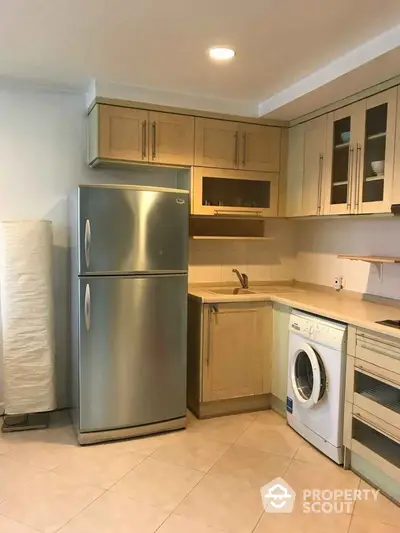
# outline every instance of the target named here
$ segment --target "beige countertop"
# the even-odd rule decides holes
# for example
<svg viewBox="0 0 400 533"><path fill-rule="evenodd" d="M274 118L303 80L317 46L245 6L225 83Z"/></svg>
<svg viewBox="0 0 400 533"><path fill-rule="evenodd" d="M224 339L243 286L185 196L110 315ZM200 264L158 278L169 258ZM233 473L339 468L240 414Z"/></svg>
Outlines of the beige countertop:
<svg viewBox="0 0 400 533"><path fill-rule="evenodd" d="M241 302L268 301L277 302L290 307L361 327L395 337L400 338L400 329L393 328L375 323L387 319L400 320L400 301L397 305L395 300L391 306L389 300L384 303L377 303L365 300L365 295L343 292L337 293L315 288L279 284L270 286L258 284L250 285L250 289L266 291L255 294L227 295L216 294L211 291L220 288L227 288L227 285L215 284L213 288L209 284L189 286L189 296L200 299L204 303L218 303Z"/></svg>

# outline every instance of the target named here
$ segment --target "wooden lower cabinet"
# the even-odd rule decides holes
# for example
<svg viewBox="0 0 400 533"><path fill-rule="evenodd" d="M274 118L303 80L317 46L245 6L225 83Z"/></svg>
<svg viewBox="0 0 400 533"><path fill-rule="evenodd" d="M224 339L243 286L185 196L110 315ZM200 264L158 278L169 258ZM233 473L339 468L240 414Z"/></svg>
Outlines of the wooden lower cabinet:
<svg viewBox="0 0 400 533"><path fill-rule="evenodd" d="M266 400L271 388L270 351L272 320L272 309L270 304L265 302L241 302L206 304L189 299L188 362L188 406L198 415L201 410L200 406L207 404L220 405L227 401L223 411L216 410L215 414L229 413L229 401L234 401L232 411L251 410L268 406Z"/></svg>
<svg viewBox="0 0 400 533"><path fill-rule="evenodd" d="M272 314L273 332L272 334L273 338L271 353L271 391L272 397L271 399L273 408L286 416L286 405L287 393L288 371L289 337L289 325L291 308L274 301Z"/></svg>

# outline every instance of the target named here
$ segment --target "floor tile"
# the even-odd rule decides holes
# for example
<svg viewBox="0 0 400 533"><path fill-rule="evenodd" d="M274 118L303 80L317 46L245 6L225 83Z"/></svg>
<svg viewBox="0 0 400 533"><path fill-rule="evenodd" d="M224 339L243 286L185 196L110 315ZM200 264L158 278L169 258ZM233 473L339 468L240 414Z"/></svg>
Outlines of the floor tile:
<svg viewBox="0 0 400 533"><path fill-rule="evenodd" d="M154 435L123 440L119 441L105 443L99 446L104 446L111 447L115 451L131 451L147 456L151 454L159 448L165 441L166 434L162 435Z"/></svg>
<svg viewBox="0 0 400 533"><path fill-rule="evenodd" d="M232 443L236 441L252 423L255 419L257 415L250 413L252 414L243 414L220 417L202 420L197 420L188 424L187 432L201 435L221 442Z"/></svg>
<svg viewBox="0 0 400 533"><path fill-rule="evenodd" d="M175 514L184 516L189 519L219 528L232 533L251 533L263 511L259 490L240 480L229 477L208 474L202 480L176 509Z"/></svg>
<svg viewBox="0 0 400 533"><path fill-rule="evenodd" d="M254 449L236 445L232 445L210 470L210 474L217 474L236 477L248 482L252 485L259 488L268 483L276 477L282 477L289 465L291 460L290 458L271 454Z"/></svg>
<svg viewBox="0 0 400 533"><path fill-rule="evenodd" d="M116 452L112 446L87 446L78 448L73 455L70 456L68 460L55 469L54 472L62 477L74 482L93 485L105 489L107 489L117 482L137 465L146 458L145 456L132 451L122 451Z"/></svg>
<svg viewBox="0 0 400 533"><path fill-rule="evenodd" d="M229 533L225 530L190 520L185 517L176 515L171 515L164 523L156 533L221 533Z"/></svg>
<svg viewBox="0 0 400 533"><path fill-rule="evenodd" d="M35 530L17 522L8 518L4 516L0 515L0 533L37 533L37 530Z"/></svg>
<svg viewBox="0 0 400 533"><path fill-rule="evenodd" d="M174 510L183 499L203 477L203 473L195 470L191 470L184 467L156 460L152 458L147 458L128 474L113 486L111 490L124 495L135 499L158 507L170 512Z"/></svg>
<svg viewBox="0 0 400 533"><path fill-rule="evenodd" d="M302 438L288 426L279 423L275 424L268 424L263 421L256 420L244 433L236 442L237 445L245 446L267 452L292 458L296 453L303 442Z"/></svg>
<svg viewBox="0 0 400 533"><path fill-rule="evenodd" d="M257 414L256 418L257 422L262 423L266 425L273 425L271 426L281 425L286 426L287 424L286 418L282 416L274 411L270 409L270 410L261 411Z"/></svg>
<svg viewBox="0 0 400 533"><path fill-rule="evenodd" d="M349 530L349 533L400 533L400 523L398 527L377 521L371 519L366 517L357 516L353 516L352 519Z"/></svg>
<svg viewBox="0 0 400 533"><path fill-rule="evenodd" d="M25 432L17 437L13 442L6 455L26 464L39 467L46 470L52 470L68 459L72 452L79 448L78 447L76 440L71 430L64 428L59 428L36 432Z"/></svg>
<svg viewBox="0 0 400 533"><path fill-rule="evenodd" d="M320 490L327 489L331 490L338 489L357 489L361 480L349 470L345 470L341 467L333 463L323 467L318 464L313 464L293 459L283 478L296 492L296 498L295 511L301 510L303 499L303 490L307 489ZM353 505L349 510L351 513Z"/></svg>
<svg viewBox="0 0 400 533"><path fill-rule="evenodd" d="M205 472L209 470L228 448L228 444L213 440L204 438L203 436L186 433L174 436L176 437L170 439L151 455L153 458Z"/></svg>
<svg viewBox="0 0 400 533"><path fill-rule="evenodd" d="M76 515L88 505L102 494L102 490L92 486L73 484L50 472L44 472L22 488L13 496L0 505L0 513L12 519L45 533L53 533Z"/></svg>
<svg viewBox="0 0 400 533"><path fill-rule="evenodd" d="M282 514L264 513L259 523L253 533L343 533L347 533L351 516L346 514L290 514Z"/></svg>
<svg viewBox="0 0 400 533"><path fill-rule="evenodd" d="M314 464L318 464L322 466L334 465L336 464L325 455L306 441L303 441L294 458L297 460L308 462Z"/></svg>
<svg viewBox="0 0 400 533"><path fill-rule="evenodd" d="M110 492L107 492L98 499L61 529L59 533L154 533L157 529L165 520L169 515L163 511L155 507L126 497L122 495Z"/></svg>
<svg viewBox="0 0 400 533"><path fill-rule="evenodd" d="M11 496L32 480L43 473L42 469L24 464L11 458L6 455L2 455L0 458L0 502Z"/></svg>
<svg viewBox="0 0 400 533"><path fill-rule="evenodd" d="M368 495L368 500L361 500L356 502L354 510L354 516L379 521L394 526L400 527L400 507L381 494L379 494L376 501L374 500L372 495ZM359 488L363 490L368 489L374 489L368 483L361 481Z"/></svg>

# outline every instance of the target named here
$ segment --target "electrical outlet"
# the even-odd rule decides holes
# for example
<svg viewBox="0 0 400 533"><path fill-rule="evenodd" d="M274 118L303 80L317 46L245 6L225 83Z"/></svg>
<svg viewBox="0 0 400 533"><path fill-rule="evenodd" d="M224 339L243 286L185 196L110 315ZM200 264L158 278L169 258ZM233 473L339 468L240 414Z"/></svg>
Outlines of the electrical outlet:
<svg viewBox="0 0 400 533"><path fill-rule="evenodd" d="M342 276L338 276L334 278L334 288L338 291L340 291L342 288L343 290L344 282L343 278Z"/></svg>

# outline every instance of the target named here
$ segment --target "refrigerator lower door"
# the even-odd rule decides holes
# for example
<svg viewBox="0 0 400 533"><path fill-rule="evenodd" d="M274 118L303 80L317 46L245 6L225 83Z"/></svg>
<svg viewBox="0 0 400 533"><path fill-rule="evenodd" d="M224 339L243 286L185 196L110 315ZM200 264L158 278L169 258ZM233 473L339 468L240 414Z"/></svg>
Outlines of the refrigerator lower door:
<svg viewBox="0 0 400 533"><path fill-rule="evenodd" d="M186 367L187 275L159 275L138 277L86 277L79 279L80 310L79 315L79 432L89 432L116 429L155 423L185 416L186 412Z"/></svg>

